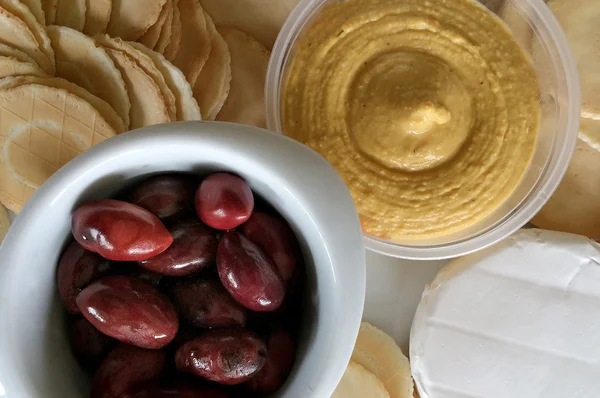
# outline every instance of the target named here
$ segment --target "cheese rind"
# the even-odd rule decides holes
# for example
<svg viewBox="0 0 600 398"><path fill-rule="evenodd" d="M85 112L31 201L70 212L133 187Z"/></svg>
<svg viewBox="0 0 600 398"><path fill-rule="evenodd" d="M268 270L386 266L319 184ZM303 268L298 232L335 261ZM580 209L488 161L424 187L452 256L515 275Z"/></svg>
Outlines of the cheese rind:
<svg viewBox="0 0 600 398"><path fill-rule="evenodd" d="M421 398L460 398L474 397L497 398L596 398L600 396L600 318L600 245L584 237L562 233L532 229L521 231L502 242L482 252L455 260L442 270L424 293L416 313L411 332L410 356L412 372Z"/></svg>

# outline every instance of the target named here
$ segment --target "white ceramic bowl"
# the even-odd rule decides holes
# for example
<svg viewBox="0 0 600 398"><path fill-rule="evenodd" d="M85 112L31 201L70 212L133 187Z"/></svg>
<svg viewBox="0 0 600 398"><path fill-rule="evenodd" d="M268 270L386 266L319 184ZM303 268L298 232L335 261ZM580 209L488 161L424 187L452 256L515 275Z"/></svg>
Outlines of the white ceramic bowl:
<svg viewBox="0 0 600 398"><path fill-rule="evenodd" d="M358 216L347 188L332 167L315 152L289 139L260 129L225 123L192 122L161 125L112 138L75 159L57 173L35 194L15 221L0 251L0 398L83 398L88 396L89 381L71 356L65 334L63 309L56 292L55 271L57 260L70 234L71 214L78 204L88 199L106 197L142 176L157 173L175 171L203 173L219 170L234 172L246 179L254 191L270 202L290 223L301 241L307 262L308 297L298 359L288 382L275 396L288 398L329 397L339 381L350 358L362 317L365 289L365 254Z"/></svg>

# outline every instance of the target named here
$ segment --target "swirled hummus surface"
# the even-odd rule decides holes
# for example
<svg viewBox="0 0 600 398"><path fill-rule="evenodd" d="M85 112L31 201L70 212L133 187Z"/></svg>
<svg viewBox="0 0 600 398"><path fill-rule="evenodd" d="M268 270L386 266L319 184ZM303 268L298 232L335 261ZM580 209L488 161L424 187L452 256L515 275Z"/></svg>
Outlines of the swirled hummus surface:
<svg viewBox="0 0 600 398"><path fill-rule="evenodd" d="M310 146L329 160L345 180L355 200L365 233L382 238L396 240L437 237L463 229L483 219L500 206L516 188L530 163L535 148L539 115L539 91L536 76L526 57L501 20L473 0L348 0L329 4L299 38L289 56L282 88L282 126L284 134Z"/></svg>

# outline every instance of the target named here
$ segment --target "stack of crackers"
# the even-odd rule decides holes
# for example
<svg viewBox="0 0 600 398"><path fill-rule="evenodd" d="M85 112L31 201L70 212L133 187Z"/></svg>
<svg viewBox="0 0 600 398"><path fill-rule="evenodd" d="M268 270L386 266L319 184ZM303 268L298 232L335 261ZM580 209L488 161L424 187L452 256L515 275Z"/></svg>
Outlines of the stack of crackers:
<svg viewBox="0 0 600 398"><path fill-rule="evenodd" d="M117 134L154 124L190 120L220 120L265 127L264 85L270 51L280 28L297 0L283 0L272 7L261 7L259 0L0 0L0 203L17 214L32 194L56 171L79 154L100 142Z"/></svg>

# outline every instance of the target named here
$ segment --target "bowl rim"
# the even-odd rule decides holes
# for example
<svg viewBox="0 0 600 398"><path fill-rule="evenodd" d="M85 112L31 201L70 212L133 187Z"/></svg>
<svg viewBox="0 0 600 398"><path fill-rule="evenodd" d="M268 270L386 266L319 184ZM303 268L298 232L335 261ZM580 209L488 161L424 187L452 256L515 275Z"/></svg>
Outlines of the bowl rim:
<svg viewBox="0 0 600 398"><path fill-rule="evenodd" d="M537 198L526 199L496 224L475 235L451 242L431 245L413 245L382 240L367 234L363 234L366 248L371 251L393 257L411 260L441 260L459 257L482 250L502 240L526 225L538 213L558 187L566 172L577 143L581 110L580 85L577 66L566 36L552 12L542 0L506 0L511 3L519 3L519 9L530 13L547 31L546 41L553 44L557 51L557 59L566 76L565 83L567 101L565 138L560 151L539 188L540 192ZM268 67L265 94L268 129L281 133L279 93L283 78L282 71L292 46L300 32L322 5L336 0L300 0L284 24L272 50L272 54Z"/></svg>
<svg viewBox="0 0 600 398"><path fill-rule="evenodd" d="M332 186L336 206L328 206L335 209L329 210L323 203L323 197L307 196L298 200L318 234L315 238L323 241L319 250L326 254L327 262L324 266L331 268L333 282L338 284L340 292L335 298L335 304L340 313L338 319L341 329L328 328L326 334L334 341L343 341L331 352L335 366L324 375L319 375L319 384L304 388L333 391L341 378L350 359L359 330L364 307L366 284L366 260L359 219L349 192L338 173L318 153L299 143L281 135L259 128L220 122L179 122L154 126L122 134L99 144L70 162L51 177L30 199L13 224L0 250L0 291L9 292L11 275L25 260L19 260L19 255L27 251L32 238L29 229L40 226L37 215L49 211L49 204L62 200L61 196L68 194L69 187L92 172L94 168L101 167L114 159L161 145L194 146L215 142L214 148L242 148L249 143L260 146L263 152L248 154L271 171L274 175L286 177L299 170L298 164L308 160L307 170L319 170L321 185ZM10 365L6 360L0 361L0 392L4 379L12 382L4 385L6 397L19 397L27 386L22 374L15 370L11 374ZM0 318L5 319L8 328L16 316L15 304L7 294L0 302ZM10 349L11 331L3 326L0 330L0 350L5 358L14 357L14 349ZM308 172L304 180L291 182L280 189L290 191L289 197L294 197L306 184L311 183L311 177ZM349 232L347 227L340 235L334 223L327 223L322 214L331 214L334 220L343 217L345 225L353 226ZM274 159L284 159L297 167L287 167L283 170L270 167ZM304 151L303 155L292 161L285 151L292 152ZM262 158L277 148L281 148L282 152L270 158ZM349 249L343 239L348 239L354 247ZM351 206L355 214L347 214Z"/></svg>

